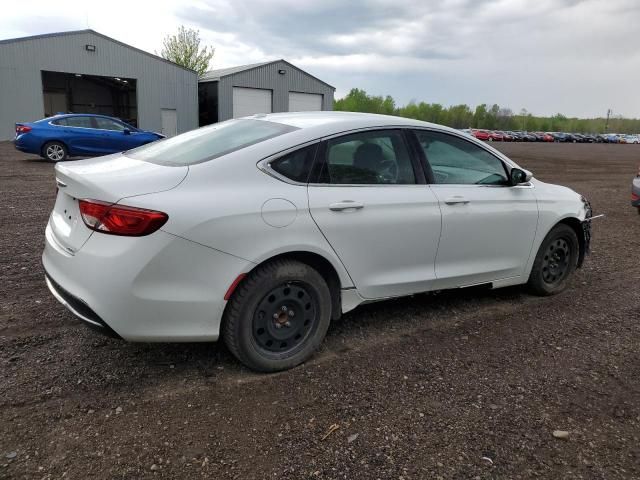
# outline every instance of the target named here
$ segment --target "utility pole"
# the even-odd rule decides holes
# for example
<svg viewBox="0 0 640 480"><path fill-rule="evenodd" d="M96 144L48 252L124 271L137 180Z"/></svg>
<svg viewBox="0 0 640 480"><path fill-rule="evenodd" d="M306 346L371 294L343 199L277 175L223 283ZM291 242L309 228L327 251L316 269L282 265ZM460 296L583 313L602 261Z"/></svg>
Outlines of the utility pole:
<svg viewBox="0 0 640 480"><path fill-rule="evenodd" d="M613 110L609 109L607 110L607 114L605 126L604 133L606 133L608 132L609 120Z"/></svg>
<svg viewBox="0 0 640 480"><path fill-rule="evenodd" d="M524 108L522 108L520 113L522 117L522 131L526 131L525 128L526 117L528 113L526 109Z"/></svg>

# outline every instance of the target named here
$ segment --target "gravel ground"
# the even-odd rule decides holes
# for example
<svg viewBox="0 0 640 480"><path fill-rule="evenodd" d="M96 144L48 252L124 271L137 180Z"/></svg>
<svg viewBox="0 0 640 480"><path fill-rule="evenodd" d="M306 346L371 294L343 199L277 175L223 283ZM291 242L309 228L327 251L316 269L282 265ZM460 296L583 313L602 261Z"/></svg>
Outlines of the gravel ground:
<svg viewBox="0 0 640 480"><path fill-rule="evenodd" d="M532 297L517 287L495 291L473 289L425 295L358 308L333 324L321 351L310 362L287 373L257 375L240 366L221 344L131 344L102 337L81 325L46 291L40 259L45 222L54 200L55 186L52 165L14 151L10 143L0 143L0 228L0 478L201 478L278 479L557 478L640 478L640 294L636 286L640 279L640 217L629 205L630 181L640 162L640 147L631 145L503 144L498 147L542 180L565 184L588 196L597 212L608 216L595 225L593 251L564 294L551 298ZM568 438L554 438L554 430L568 431Z"/></svg>

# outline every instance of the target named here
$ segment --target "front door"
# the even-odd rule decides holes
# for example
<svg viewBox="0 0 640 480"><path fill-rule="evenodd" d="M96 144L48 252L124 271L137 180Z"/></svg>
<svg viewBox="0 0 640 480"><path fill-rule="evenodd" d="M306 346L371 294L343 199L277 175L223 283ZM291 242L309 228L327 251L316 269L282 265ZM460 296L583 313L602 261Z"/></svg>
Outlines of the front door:
<svg viewBox="0 0 640 480"><path fill-rule="evenodd" d="M350 134L328 140L319 153L323 165L318 183L311 183L308 188L309 203L311 215L349 273L360 295L372 299L403 295L429 290L435 278L435 261L441 225L441 216L437 198L426 184L418 183L419 175L406 143L402 130L376 130Z"/></svg>
<svg viewBox="0 0 640 480"><path fill-rule="evenodd" d="M177 135L177 114L175 109L162 109L161 112L162 130L162 134L166 137L171 137Z"/></svg>
<svg viewBox="0 0 640 480"><path fill-rule="evenodd" d="M439 201L442 213L442 232L436 262L437 288L448 288L475 284L522 276L530 255L538 221L538 208L532 185L511 186L508 180L508 171L510 167L494 154L474 143L455 135L419 129L416 134L432 170L435 182L431 187Z"/></svg>

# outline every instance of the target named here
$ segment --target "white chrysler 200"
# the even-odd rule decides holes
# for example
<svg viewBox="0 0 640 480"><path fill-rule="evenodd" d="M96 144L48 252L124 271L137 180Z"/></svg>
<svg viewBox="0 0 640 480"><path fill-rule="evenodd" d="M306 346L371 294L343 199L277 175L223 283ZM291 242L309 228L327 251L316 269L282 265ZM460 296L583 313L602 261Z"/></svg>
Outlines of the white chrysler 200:
<svg viewBox="0 0 640 480"><path fill-rule="evenodd" d="M46 230L46 244L43 256L47 284L55 297L84 322L102 331L130 341L215 341L221 335L234 356L254 370L273 371L290 368L308 359L324 338L331 320L363 303L436 290L483 284L500 287L525 283L537 295L558 293L589 250L591 208L584 197L567 188L540 182L498 151L456 130L405 118L333 111L260 115L219 123L119 154L56 165L57 199Z"/></svg>

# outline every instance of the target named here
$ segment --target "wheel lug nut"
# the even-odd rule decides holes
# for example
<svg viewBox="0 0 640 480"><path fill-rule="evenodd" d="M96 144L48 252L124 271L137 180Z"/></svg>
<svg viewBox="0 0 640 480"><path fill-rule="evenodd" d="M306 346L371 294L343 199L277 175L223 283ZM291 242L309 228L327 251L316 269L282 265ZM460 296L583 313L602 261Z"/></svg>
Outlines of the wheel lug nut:
<svg viewBox="0 0 640 480"><path fill-rule="evenodd" d="M274 319L278 319L279 318L279 314L278 313L274 313L273 316Z"/></svg>
<svg viewBox="0 0 640 480"><path fill-rule="evenodd" d="M289 321L288 321L284 323L285 328L286 327L290 327L291 325Z"/></svg>
<svg viewBox="0 0 640 480"><path fill-rule="evenodd" d="M286 306L283 305L281 308L281 311L286 312L288 310Z"/></svg>
<svg viewBox="0 0 640 480"><path fill-rule="evenodd" d="M291 309L288 313L288 314L290 317L294 317L295 316L295 312L292 310Z"/></svg>

